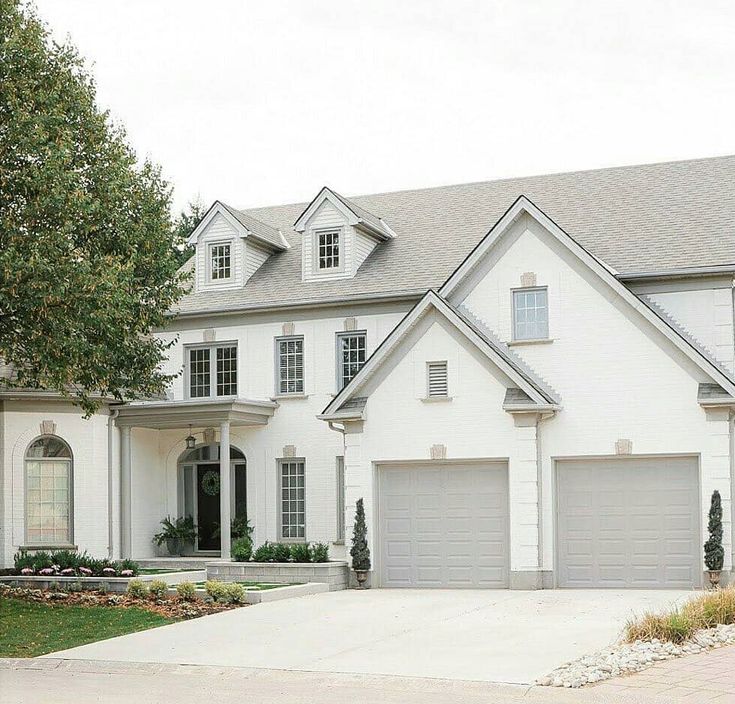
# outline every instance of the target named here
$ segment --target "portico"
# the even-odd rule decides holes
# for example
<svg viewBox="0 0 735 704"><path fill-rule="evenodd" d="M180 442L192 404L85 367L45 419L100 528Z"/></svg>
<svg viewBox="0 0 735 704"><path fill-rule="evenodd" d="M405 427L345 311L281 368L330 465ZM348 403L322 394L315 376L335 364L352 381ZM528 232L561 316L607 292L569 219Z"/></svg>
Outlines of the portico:
<svg viewBox="0 0 735 704"><path fill-rule="evenodd" d="M266 425L273 415L278 404L273 401L254 400L230 398L231 399L141 402L119 407L115 423L120 430L120 540L122 557L133 557L133 544L132 429L137 428L152 430L167 430L187 428L207 428L209 433L218 428L219 497L220 554L224 557L231 555L231 527L233 497L230 434L231 427Z"/></svg>

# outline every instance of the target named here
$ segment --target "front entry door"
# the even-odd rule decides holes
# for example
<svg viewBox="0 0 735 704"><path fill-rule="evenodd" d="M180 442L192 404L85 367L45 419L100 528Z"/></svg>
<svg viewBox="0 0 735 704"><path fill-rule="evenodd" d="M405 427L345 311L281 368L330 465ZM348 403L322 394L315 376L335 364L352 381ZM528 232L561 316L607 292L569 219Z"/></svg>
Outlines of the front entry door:
<svg viewBox="0 0 735 704"><path fill-rule="evenodd" d="M201 551L220 551L220 535L219 530L220 516L219 463L197 464L197 530L198 534L197 549Z"/></svg>

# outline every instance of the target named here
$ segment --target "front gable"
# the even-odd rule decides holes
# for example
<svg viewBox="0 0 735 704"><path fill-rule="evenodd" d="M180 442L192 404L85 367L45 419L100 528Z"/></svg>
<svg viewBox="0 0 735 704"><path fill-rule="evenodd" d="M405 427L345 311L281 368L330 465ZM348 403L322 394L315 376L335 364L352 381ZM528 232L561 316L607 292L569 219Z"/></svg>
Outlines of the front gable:
<svg viewBox="0 0 735 704"><path fill-rule="evenodd" d="M439 290L454 305L472 312L491 328L537 371L549 379L564 396L574 383L574 361L581 349L585 349L584 364L576 373L587 371L592 375L607 374L614 368L620 374L636 375L651 357L667 356L688 373L692 383L708 381L716 383L735 396L735 384L730 375L673 324L641 300L617 279L613 270L588 252L525 197L520 197ZM548 333L546 340L514 341L513 291L535 289L545 290L548 309Z"/></svg>
<svg viewBox="0 0 735 704"><path fill-rule="evenodd" d="M511 393L513 399L524 399L522 403L506 409L512 412L553 412L560 407L558 401L542 380L508 350L497 344L489 331L478 328L471 320L449 305L434 292L429 291L392 331L349 384L333 400L319 417L324 420L347 420L364 419L371 394L383 384L390 371L401 365L402 393L417 401L429 403L453 400L457 389L464 387L464 365L460 357L469 354L486 366L502 387L498 392L498 408L504 408L508 389L519 390L519 394ZM448 390L448 398L431 398L427 390L428 378L428 364L437 362L446 363Z"/></svg>

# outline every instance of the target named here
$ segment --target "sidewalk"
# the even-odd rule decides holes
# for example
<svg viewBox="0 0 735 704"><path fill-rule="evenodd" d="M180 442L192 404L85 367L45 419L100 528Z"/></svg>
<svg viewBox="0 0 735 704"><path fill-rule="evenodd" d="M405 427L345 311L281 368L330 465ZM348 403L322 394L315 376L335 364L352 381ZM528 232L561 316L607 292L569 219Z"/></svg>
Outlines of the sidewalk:
<svg viewBox="0 0 735 704"><path fill-rule="evenodd" d="M653 667L631 676L610 680L593 687L586 688L586 691L598 693L602 696L618 695L621 702L627 702L629 697L646 697L653 702L704 701L710 704L735 704L735 646L727 646L704 653L659 663Z"/></svg>

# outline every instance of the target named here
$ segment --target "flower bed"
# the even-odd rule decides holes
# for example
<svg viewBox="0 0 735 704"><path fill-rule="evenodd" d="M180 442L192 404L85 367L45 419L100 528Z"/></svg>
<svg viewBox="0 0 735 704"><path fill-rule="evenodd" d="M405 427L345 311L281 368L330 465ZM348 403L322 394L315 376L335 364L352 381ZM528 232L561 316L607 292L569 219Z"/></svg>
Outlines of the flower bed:
<svg viewBox="0 0 735 704"><path fill-rule="evenodd" d="M95 606L111 606L123 608L138 607L158 614L167 618L179 620L195 618L243 606L243 603L217 601L195 597L188 600L177 595L152 596L151 592L139 597L128 594L112 594L96 591L86 591L71 592L60 590L47 590L24 588L15 588L0 583L0 597L19 599L32 602L68 605Z"/></svg>
<svg viewBox="0 0 735 704"><path fill-rule="evenodd" d="M50 552L43 550L32 552L25 550L19 550L14 557L14 566L10 572L11 576L26 577L36 576L46 578L81 578L100 577L106 579L118 577L127 578L134 577L139 574L139 565L130 559L115 561L107 559L97 559L92 557L85 552L81 553L69 550L59 550Z"/></svg>

